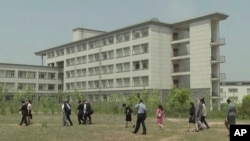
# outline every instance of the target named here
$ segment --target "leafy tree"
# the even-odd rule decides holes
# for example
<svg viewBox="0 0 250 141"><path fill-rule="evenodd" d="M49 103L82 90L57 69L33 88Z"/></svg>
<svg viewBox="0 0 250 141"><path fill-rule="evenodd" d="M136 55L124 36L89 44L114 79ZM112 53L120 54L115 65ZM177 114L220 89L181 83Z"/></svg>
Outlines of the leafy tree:
<svg viewBox="0 0 250 141"><path fill-rule="evenodd" d="M180 113L180 114L185 113L185 111L189 108L190 96L190 91L188 89L184 88L172 88L170 92L168 103L169 109L171 109L172 113L174 111Z"/></svg>
<svg viewBox="0 0 250 141"><path fill-rule="evenodd" d="M250 107L249 109L250 105L250 94L246 95L245 95L242 100L242 104L241 107L242 105L242 110L244 114L248 116L250 119Z"/></svg>

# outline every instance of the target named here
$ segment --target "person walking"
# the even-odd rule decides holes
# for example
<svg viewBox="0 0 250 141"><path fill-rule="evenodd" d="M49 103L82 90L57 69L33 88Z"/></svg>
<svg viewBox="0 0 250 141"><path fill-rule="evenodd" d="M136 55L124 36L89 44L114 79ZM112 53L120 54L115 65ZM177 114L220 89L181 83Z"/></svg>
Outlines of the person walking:
<svg viewBox="0 0 250 141"><path fill-rule="evenodd" d="M230 99L227 99L228 106L226 116L225 123L226 127L229 131L230 134L230 125L235 125L236 123L236 115L237 113L236 108L234 104L235 103L232 103Z"/></svg>
<svg viewBox="0 0 250 141"><path fill-rule="evenodd" d="M158 107L156 111L156 113L157 123L160 129L164 128L163 127L163 119L165 116L164 110L162 105L158 105Z"/></svg>
<svg viewBox="0 0 250 141"><path fill-rule="evenodd" d="M77 114L78 118L79 125L83 123L84 122L83 117L83 107L84 109L82 101L80 99L78 102L77 112L78 110L78 116Z"/></svg>
<svg viewBox="0 0 250 141"><path fill-rule="evenodd" d="M138 104L135 105L135 107L137 110L137 117L136 126L133 132L132 133L136 134L138 131L140 127L141 124L143 128L143 130L142 134L145 135L146 135L146 128L145 124L146 114L146 106L144 104L142 99L140 99Z"/></svg>
<svg viewBox="0 0 250 141"><path fill-rule="evenodd" d="M200 101L202 105L202 111L201 118L201 122L203 125L204 123L207 128L208 130L210 128L206 120L207 110L206 109L205 100L203 97Z"/></svg>
<svg viewBox="0 0 250 141"><path fill-rule="evenodd" d="M202 109L202 105L199 98L196 98L195 111L195 120L196 130L194 131L199 132L201 129L202 131L202 125L200 120L201 120Z"/></svg>
<svg viewBox="0 0 250 141"><path fill-rule="evenodd" d="M92 110L90 103L86 100L85 99L83 111L84 116L84 120L83 124L86 124L87 122L87 117L89 121L89 124L92 124L91 114L93 113Z"/></svg>
<svg viewBox="0 0 250 141"><path fill-rule="evenodd" d="M24 122L26 126L28 126L27 117L28 114L27 103L24 102L26 101L22 101L22 104L21 108L17 111L21 111L22 115L21 121L19 124L21 127L23 123Z"/></svg>
<svg viewBox="0 0 250 141"><path fill-rule="evenodd" d="M68 125L69 123L72 127L73 125L73 124L70 117L71 113L71 106L70 106L68 101L65 101L62 107L64 113L62 114L64 114L63 117L64 115L63 120L63 125Z"/></svg>
<svg viewBox="0 0 250 141"><path fill-rule="evenodd" d="M68 125L68 121L66 115L64 106L66 105L66 101L65 100L61 107L62 111L63 122L63 126L64 126Z"/></svg>
<svg viewBox="0 0 250 141"><path fill-rule="evenodd" d="M29 99L27 106L28 113L27 114L27 121L30 126L31 123L32 115L31 111L32 107L31 101Z"/></svg>
<svg viewBox="0 0 250 141"><path fill-rule="evenodd" d="M190 102L189 116L188 125L188 129L185 131L188 132L190 131L190 127L192 123L195 127L195 107L193 102Z"/></svg>
<svg viewBox="0 0 250 141"><path fill-rule="evenodd" d="M125 128L129 127L128 126L128 123L129 121L132 126L133 127L136 125L133 125L132 119L132 115L133 111L129 105L126 105L124 102L123 107L124 107L125 119L126 123Z"/></svg>

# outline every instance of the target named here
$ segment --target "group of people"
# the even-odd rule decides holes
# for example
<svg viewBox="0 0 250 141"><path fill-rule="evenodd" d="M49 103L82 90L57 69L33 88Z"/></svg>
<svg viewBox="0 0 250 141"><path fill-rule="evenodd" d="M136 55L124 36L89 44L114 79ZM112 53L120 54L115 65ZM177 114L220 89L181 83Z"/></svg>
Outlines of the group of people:
<svg viewBox="0 0 250 141"><path fill-rule="evenodd" d="M195 125L195 129L192 131L198 132L204 129L204 124L208 130L210 127L207 122L206 120L207 112L206 106L205 104L205 100L204 98L198 99L200 98L196 98L196 103L190 102L189 116L188 125L188 129L186 130L187 132L191 130L190 129L191 124L194 124Z"/></svg>
<svg viewBox="0 0 250 141"><path fill-rule="evenodd" d="M32 105L30 100L28 101L22 101L22 105L21 108L17 111L21 111L22 115L21 121L20 121L19 125L22 126L24 122L25 126L27 126L31 124L32 115L31 110Z"/></svg>
<svg viewBox="0 0 250 141"><path fill-rule="evenodd" d="M204 129L204 125L208 130L210 127L206 121L207 111L204 97L200 99L196 97L196 103L190 102L189 116L187 133L190 129L191 124L195 124L195 129L192 131L198 132ZM146 130L145 121L147 116L147 112L145 104L144 104L142 99L139 99L139 103L134 106L137 110L137 117L136 124L133 124L132 119L132 115L133 111L131 107L129 105L125 104L121 105L124 107L125 118L126 124L125 126L127 129L129 121L134 130L131 132L135 134L139 131L140 125L142 125L143 130L142 134L146 136ZM89 102L79 100L78 103L77 112L77 116L79 125L82 124L87 124L87 120L90 125L92 123L91 118L92 113L93 115L93 111ZM32 117L31 108L32 106L31 101L22 101L22 105L20 109L18 110L22 112L22 117L21 121L19 125L22 126L23 122L27 127L31 122ZM236 113L237 113L235 105L232 103L230 99L227 99L228 107L227 113L225 121L225 125L229 131L230 129L230 125L232 125L236 124ZM70 117L71 113L71 106L68 101L64 101L62 105L63 121L63 126L73 126L73 124ZM156 110L156 120L157 124L161 130L163 127L163 120L165 116L164 110L162 105L159 104Z"/></svg>
<svg viewBox="0 0 250 141"><path fill-rule="evenodd" d="M132 121L132 115L133 111L129 105L123 104L125 116L126 126L125 124L126 129L128 126L128 122L130 122L132 126L135 129L131 132L135 134L139 131L141 125L142 125L143 131L142 130L142 135L146 135L146 128L145 121L147 116L147 112L145 104L144 104L142 99L140 99L138 104L135 105L135 107L137 111L137 118L135 126ZM163 127L163 120L165 116L164 110L162 105L158 105L158 107L156 111L156 119L157 124L161 130Z"/></svg>
<svg viewBox="0 0 250 141"><path fill-rule="evenodd" d="M91 107L90 103L85 100L84 102L80 100L78 102L77 112L77 116L79 124L79 125L82 124L87 124L87 119L88 121L89 125L90 124L92 123L91 116L93 113L93 111ZM63 122L63 126L73 126L73 124L70 117L71 113L71 106L68 101L64 101L64 103L62 105Z"/></svg>

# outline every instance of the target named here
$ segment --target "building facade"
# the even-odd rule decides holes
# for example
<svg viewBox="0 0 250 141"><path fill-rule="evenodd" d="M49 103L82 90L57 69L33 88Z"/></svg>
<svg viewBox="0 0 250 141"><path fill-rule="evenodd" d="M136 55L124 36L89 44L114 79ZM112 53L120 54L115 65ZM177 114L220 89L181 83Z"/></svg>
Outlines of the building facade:
<svg viewBox="0 0 250 141"><path fill-rule="evenodd" d="M158 88L159 95L163 97L167 95L169 90L174 87L182 87L189 88L192 94L199 97L207 95L212 97L212 102L219 104L220 98L219 88L221 79L225 78L225 74L220 73L220 63L225 62L225 57L220 55L220 46L225 44L225 39L220 37L219 30L219 25L220 21L224 20L229 16L219 13L213 13L207 15L171 24L161 22L155 18L151 20L130 26L118 29L110 32L106 32L79 28L73 30L73 42L54 47L37 52L34 54L41 56L48 66L64 68L64 91L72 91L76 89L81 92L87 93L91 97L98 99L101 97L106 97L113 93L117 93L126 94L132 91L140 91L144 89L151 90Z"/></svg>
<svg viewBox="0 0 250 141"><path fill-rule="evenodd" d="M225 57L220 55L220 47L225 44L225 39L220 36L220 22L229 16L221 13L212 13L206 15L170 24L162 22L155 18L147 21L108 32L82 28L73 29L73 41L68 43L36 52L35 55L41 56L42 63L41 70L43 66L47 70L53 69L57 75L62 71L63 77L61 82L55 82L56 86L62 83L63 92L74 92L75 90L86 95L91 100L107 99L112 94L119 94L128 95L134 92L139 93L146 89L150 93L155 89L159 89L159 96L164 100L167 96L171 88L175 87L182 88L182 87L190 89L191 93L194 97L201 97L208 96L212 97L211 104L219 104L220 100L220 83L221 79L225 78L225 74L220 73L220 63L225 62ZM41 81L37 72L37 76L34 82ZM6 74L6 70L2 70L1 74ZM36 90L39 90L40 85L36 85ZM6 86L5 80L3 80L2 85ZM34 67L33 73L37 71L36 67ZM16 83L14 88L19 87ZM17 74L19 70L14 70Z"/></svg>
<svg viewBox="0 0 250 141"><path fill-rule="evenodd" d="M244 96L248 94L250 94L250 81L224 81L220 82L221 86L220 87L221 103L226 103L226 100L229 98L235 102L240 103L241 103Z"/></svg>
<svg viewBox="0 0 250 141"><path fill-rule="evenodd" d="M38 99L41 95L46 94L54 95L58 93L59 91L63 91L63 69L61 68L42 66L27 65L19 64L14 64L0 63L0 87L4 88L4 92L7 92L6 97L6 99L13 99L13 95L17 92L24 92L28 90L29 89L33 91L34 92L33 97Z"/></svg>

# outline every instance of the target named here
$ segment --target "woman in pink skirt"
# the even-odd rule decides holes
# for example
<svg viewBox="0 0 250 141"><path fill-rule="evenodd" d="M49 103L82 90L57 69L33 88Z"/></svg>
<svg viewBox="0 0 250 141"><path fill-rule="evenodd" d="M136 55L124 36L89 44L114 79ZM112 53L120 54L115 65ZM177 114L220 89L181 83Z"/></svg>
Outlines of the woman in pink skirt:
<svg viewBox="0 0 250 141"><path fill-rule="evenodd" d="M162 106L163 105L158 105L158 107L156 111L157 123L161 130L163 127L163 118L165 117L164 110Z"/></svg>

